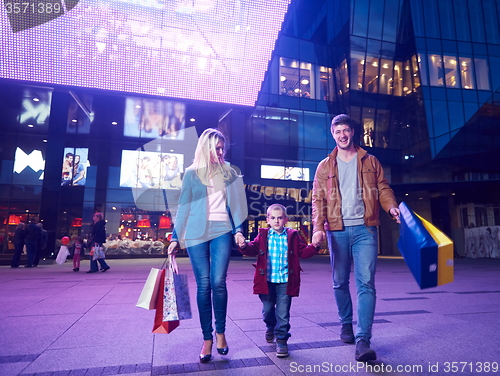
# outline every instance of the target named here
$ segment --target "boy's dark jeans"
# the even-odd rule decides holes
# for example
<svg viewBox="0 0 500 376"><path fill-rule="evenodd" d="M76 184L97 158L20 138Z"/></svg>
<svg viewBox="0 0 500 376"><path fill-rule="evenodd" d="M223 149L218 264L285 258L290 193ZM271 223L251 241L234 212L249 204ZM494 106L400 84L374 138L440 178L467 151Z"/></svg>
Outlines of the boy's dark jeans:
<svg viewBox="0 0 500 376"><path fill-rule="evenodd" d="M290 326L289 322L290 320L290 310L292 297L286 294L287 287L287 283L274 283L268 282L269 295L259 294L259 297L263 304L263 319L269 332L274 331L277 340L282 340L286 341L290 336L289 332Z"/></svg>

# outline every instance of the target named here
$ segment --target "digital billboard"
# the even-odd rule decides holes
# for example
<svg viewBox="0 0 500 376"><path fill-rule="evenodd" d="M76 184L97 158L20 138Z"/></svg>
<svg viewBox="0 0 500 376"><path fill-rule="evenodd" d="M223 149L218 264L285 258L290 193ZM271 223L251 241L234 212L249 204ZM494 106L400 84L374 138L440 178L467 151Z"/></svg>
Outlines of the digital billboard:
<svg viewBox="0 0 500 376"><path fill-rule="evenodd" d="M129 92L151 95L253 106L259 90L290 0L41 0L34 6L19 7L22 2L4 1L0 11L0 78Z"/></svg>

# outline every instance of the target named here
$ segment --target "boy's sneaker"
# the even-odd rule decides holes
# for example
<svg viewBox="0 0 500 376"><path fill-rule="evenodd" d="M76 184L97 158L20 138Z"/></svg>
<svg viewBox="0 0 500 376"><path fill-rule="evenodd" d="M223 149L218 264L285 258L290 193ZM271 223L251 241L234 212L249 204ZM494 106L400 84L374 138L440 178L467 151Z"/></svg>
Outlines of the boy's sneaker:
<svg viewBox="0 0 500 376"><path fill-rule="evenodd" d="M273 342L274 338L274 331L266 331L265 336L266 342L271 343Z"/></svg>
<svg viewBox="0 0 500 376"><path fill-rule="evenodd" d="M289 356L288 347L286 341L281 340L277 340L276 353L277 357L282 358L287 357Z"/></svg>

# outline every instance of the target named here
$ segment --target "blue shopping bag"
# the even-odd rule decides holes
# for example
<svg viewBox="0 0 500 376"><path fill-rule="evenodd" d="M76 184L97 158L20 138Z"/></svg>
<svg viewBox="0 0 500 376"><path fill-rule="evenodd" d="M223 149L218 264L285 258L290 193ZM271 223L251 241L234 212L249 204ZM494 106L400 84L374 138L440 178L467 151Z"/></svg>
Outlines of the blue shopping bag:
<svg viewBox="0 0 500 376"><path fill-rule="evenodd" d="M397 245L416 281L421 289L433 287L447 283L453 282L453 274L454 270L453 259L453 242L443 233L429 222L424 219L414 212L403 202L399 205L400 213L400 237Z"/></svg>

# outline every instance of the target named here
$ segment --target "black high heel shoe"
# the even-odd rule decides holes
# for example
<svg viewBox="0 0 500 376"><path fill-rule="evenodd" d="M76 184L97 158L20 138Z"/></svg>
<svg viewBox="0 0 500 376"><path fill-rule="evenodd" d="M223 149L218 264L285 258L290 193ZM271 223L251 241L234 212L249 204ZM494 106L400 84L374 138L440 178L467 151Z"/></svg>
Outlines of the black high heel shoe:
<svg viewBox="0 0 500 376"><path fill-rule="evenodd" d="M221 355L227 355L229 350L229 348L226 343L226 347L222 348L218 348L217 346L217 352Z"/></svg>
<svg viewBox="0 0 500 376"><path fill-rule="evenodd" d="M201 353L200 353L199 357L200 359L200 363L208 363L211 359L212 355L210 354L212 353L205 355ZM211 344L210 349L212 348L213 343L212 341L212 346ZM202 351L203 351L204 346L203 344Z"/></svg>

